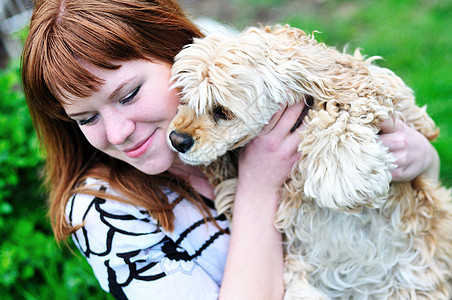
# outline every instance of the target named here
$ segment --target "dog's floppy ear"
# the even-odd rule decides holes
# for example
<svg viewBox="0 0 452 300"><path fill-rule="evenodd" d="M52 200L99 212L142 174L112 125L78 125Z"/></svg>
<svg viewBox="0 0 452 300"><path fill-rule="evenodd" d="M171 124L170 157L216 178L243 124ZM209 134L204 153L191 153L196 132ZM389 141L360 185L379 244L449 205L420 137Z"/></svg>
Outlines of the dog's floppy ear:
<svg viewBox="0 0 452 300"><path fill-rule="evenodd" d="M303 140L299 147L302 157L300 164L301 171L297 179L303 187L304 196L317 201L319 206L348 211L360 210L364 206L377 208L384 204L387 198L391 180L391 172L395 159L382 144L378 141L376 129L362 124L353 124L348 113L343 111L338 113L337 118L333 124L327 128L322 130L314 124L310 124L309 132L303 133ZM312 121L317 122L324 122L326 118L331 118L322 110Z"/></svg>
<svg viewBox="0 0 452 300"><path fill-rule="evenodd" d="M303 188L303 197L316 201L319 206L326 207L342 211L358 211L364 206L377 208L382 206L386 201L390 187L391 177L390 171L395 167L394 163L395 159L381 143L378 139L378 119L389 117L389 108L381 105L374 99L362 99L348 104L342 104L332 101L326 102L322 107L311 110L309 116L310 120L306 129L301 132L303 139L299 146L301 158L297 167L299 171L292 175L295 185Z"/></svg>
<svg viewBox="0 0 452 300"><path fill-rule="evenodd" d="M220 32L215 32L204 38L199 38L195 39L193 44L188 44L176 57L172 69L172 78L171 76L172 88L180 89L181 95L181 102L190 105L201 114L206 113L206 109L213 106L216 92L212 90L215 86L211 84L209 78L211 75L210 71L211 67L218 67L213 65L217 54L221 50L218 45L224 40L232 38L232 32L230 35ZM214 69L221 71L221 68Z"/></svg>

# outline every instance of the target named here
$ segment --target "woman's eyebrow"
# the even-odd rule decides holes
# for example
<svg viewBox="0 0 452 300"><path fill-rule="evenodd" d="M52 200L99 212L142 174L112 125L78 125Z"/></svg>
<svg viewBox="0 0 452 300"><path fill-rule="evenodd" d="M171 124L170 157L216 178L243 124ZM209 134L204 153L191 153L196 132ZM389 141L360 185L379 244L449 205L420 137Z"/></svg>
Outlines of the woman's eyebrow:
<svg viewBox="0 0 452 300"><path fill-rule="evenodd" d="M134 80L137 76L138 75L134 76L121 83L110 95L108 98L109 100L113 100L123 88L125 86Z"/></svg>
<svg viewBox="0 0 452 300"><path fill-rule="evenodd" d="M89 112L78 112L76 113L67 114L69 115L67 116L71 118L87 114Z"/></svg>

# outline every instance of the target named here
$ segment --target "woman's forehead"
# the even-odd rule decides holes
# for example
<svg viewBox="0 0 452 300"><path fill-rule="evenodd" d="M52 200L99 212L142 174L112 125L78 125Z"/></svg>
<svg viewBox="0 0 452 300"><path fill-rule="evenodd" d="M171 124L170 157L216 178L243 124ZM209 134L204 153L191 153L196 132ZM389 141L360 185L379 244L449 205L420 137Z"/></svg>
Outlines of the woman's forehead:
<svg viewBox="0 0 452 300"><path fill-rule="evenodd" d="M97 81L96 87L91 89L90 93L86 93L82 95L74 94L69 91L62 89L58 92L57 97L63 104L73 104L83 99L89 98L93 96L111 99L116 98L120 95L122 90L127 88L130 85L136 84L145 76L152 78L161 77L163 71L164 72L169 73L171 66L167 63L156 60L135 59L122 62L112 62L117 68L112 70L99 67L89 63L85 62L81 64L91 76L95 77Z"/></svg>
<svg viewBox="0 0 452 300"><path fill-rule="evenodd" d="M72 75L67 78L61 78L61 81L56 80L54 85L51 88L56 98L59 99L62 104L70 104L83 98L89 97L93 94L101 90L107 81L109 72L116 71L98 67L86 61L79 61L79 64L82 69L82 71L86 77L77 81L77 77L71 80ZM118 65L119 69L122 66Z"/></svg>

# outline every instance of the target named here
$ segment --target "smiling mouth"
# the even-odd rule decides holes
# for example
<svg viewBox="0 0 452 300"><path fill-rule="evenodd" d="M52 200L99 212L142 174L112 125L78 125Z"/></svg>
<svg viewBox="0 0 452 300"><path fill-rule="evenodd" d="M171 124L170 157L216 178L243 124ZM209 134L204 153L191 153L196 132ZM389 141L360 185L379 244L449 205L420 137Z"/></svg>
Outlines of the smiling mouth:
<svg viewBox="0 0 452 300"><path fill-rule="evenodd" d="M144 141L133 148L129 150L124 151L124 152L128 157L133 158L137 158L143 155L148 149L152 143L155 131Z"/></svg>

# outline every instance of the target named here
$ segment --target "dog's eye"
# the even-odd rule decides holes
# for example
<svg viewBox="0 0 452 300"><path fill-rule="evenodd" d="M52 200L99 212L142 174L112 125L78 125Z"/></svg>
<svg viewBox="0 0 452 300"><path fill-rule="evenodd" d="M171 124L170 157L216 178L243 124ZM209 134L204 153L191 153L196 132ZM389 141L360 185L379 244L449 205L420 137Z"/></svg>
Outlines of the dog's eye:
<svg viewBox="0 0 452 300"><path fill-rule="evenodd" d="M214 121L214 122L218 122L220 120L230 120L235 117L233 113L227 109L222 106L218 105L219 106L215 106L212 110L212 114Z"/></svg>
<svg viewBox="0 0 452 300"><path fill-rule="evenodd" d="M306 95L305 100L305 102L308 107L312 107L314 103L314 98L310 95Z"/></svg>

